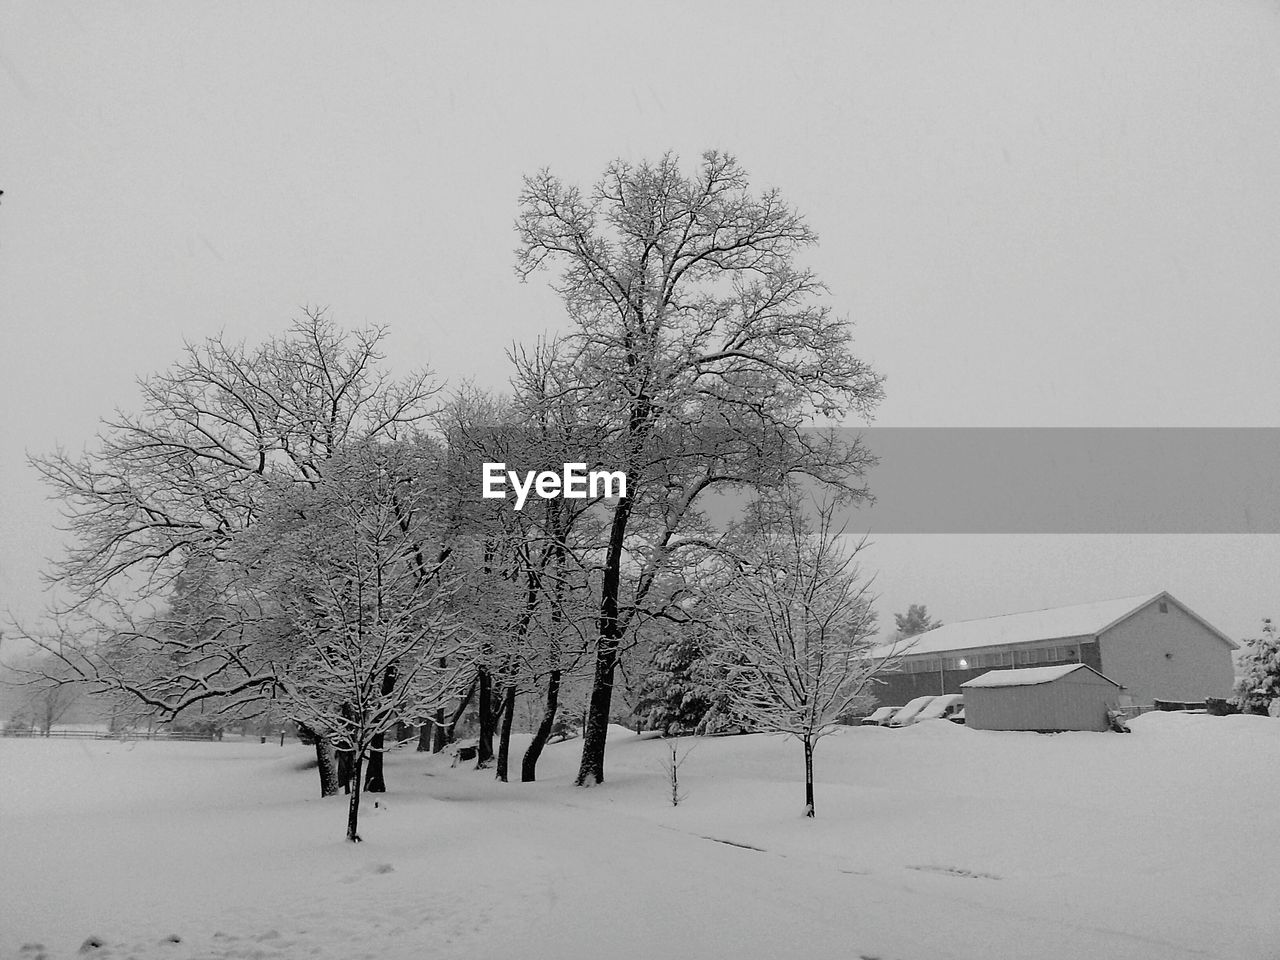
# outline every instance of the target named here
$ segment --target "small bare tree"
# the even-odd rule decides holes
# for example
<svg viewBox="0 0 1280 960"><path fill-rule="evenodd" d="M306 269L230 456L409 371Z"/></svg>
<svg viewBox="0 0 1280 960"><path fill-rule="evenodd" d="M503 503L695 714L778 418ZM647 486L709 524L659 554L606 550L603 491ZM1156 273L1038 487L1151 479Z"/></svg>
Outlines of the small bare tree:
<svg viewBox="0 0 1280 960"><path fill-rule="evenodd" d="M718 655L725 668L727 697L732 711L751 729L796 737L804 748L806 817L814 817L813 753L818 741L836 729L838 719L853 707L875 675L892 664L873 655L875 623L869 580L863 578L854 560L865 542L844 550L829 505L816 507L817 522L806 520L802 502L791 497L778 509L757 509L745 532L746 545L739 566L711 599L721 634Z"/></svg>
<svg viewBox="0 0 1280 960"><path fill-rule="evenodd" d="M662 762L670 789L670 802L673 807L678 806L680 802L686 798L688 794L681 790L679 779L679 771L693 749L693 745L686 746L681 748L679 737L664 737L663 742L666 749L664 753Z"/></svg>

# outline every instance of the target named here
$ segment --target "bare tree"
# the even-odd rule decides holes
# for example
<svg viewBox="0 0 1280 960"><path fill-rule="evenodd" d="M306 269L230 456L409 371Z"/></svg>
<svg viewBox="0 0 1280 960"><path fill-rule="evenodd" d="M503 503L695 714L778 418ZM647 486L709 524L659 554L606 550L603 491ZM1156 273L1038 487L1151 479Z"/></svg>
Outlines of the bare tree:
<svg viewBox="0 0 1280 960"><path fill-rule="evenodd" d="M665 749L662 760L663 767L670 790L669 800L672 806L678 806L681 801L687 798L687 793L682 790L679 781L679 771L694 748L691 744L681 749L679 736L675 737L664 737L663 741Z"/></svg>
<svg viewBox="0 0 1280 960"><path fill-rule="evenodd" d="M807 522L801 502L790 497L781 509L746 527L747 545L738 568L711 598L722 638L719 654L726 671L726 692L732 711L751 729L796 737L804 751L806 816L814 817L813 754L818 741L836 729L838 719L851 710L876 674L893 664L873 655L875 624L868 581L861 576L855 561L862 544L844 551L828 505L816 509L817 523Z"/></svg>
<svg viewBox="0 0 1280 960"><path fill-rule="evenodd" d="M627 494L609 505L597 591L594 676L578 784L601 783L614 679L625 635L654 606L649 590L684 550L697 550L706 531L698 523L698 502L712 489L728 484L781 482L788 474L807 473L856 497L862 489L857 479L868 458L861 446L803 430L814 415L830 418L870 412L882 394L879 376L850 352L850 329L821 302L824 286L795 256L817 237L774 189L752 194L745 173L731 156L709 151L693 175L684 174L675 155L637 165L616 161L590 192L565 184L546 170L527 179L519 204L517 271L525 279L544 266L559 270L555 285L576 328L565 340L566 368L558 388L612 430L600 453L627 476Z"/></svg>
<svg viewBox="0 0 1280 960"><path fill-rule="evenodd" d="M360 782L364 762L382 749L381 737L403 718L425 716L456 693L460 680L470 669L469 640L450 606L452 588L446 575L447 551L428 564L422 550L429 537L419 524L431 524L435 498L428 482L401 471L392 450L363 442L334 460L329 475L313 488L298 488L266 507L262 521L240 539L239 558L248 579L276 612L275 652L277 684L287 715L354 756L353 788L349 802L347 840L358 841Z"/></svg>
<svg viewBox="0 0 1280 960"><path fill-rule="evenodd" d="M19 691L20 715L30 721L32 728L45 737L50 736L53 728L80 699L83 691L70 681L65 666L43 651L38 651L36 657L24 663L11 665L6 672L16 678L12 680L0 680L5 686L10 686Z"/></svg>
<svg viewBox="0 0 1280 960"><path fill-rule="evenodd" d="M436 388L428 372L395 381L379 368L386 331L379 327L344 332L321 310L310 310L284 334L253 348L218 337L185 348L182 358L168 370L141 381L142 411L106 419L94 450L78 455L60 451L31 461L62 503L75 543L49 576L63 591L64 605L53 613L57 642L46 647L79 679L91 682L93 690L127 691L163 717L216 701L219 709L238 710L243 703L269 696L275 684L270 659L262 654L255 622L258 610L221 566L234 536L253 525L273 488L318 484L335 452L350 442L397 439L425 419Z"/></svg>
<svg viewBox="0 0 1280 960"><path fill-rule="evenodd" d="M582 660L586 646L579 612L587 575L582 556L598 542L599 522L590 516L591 500L533 499L514 511L509 501L475 498L458 508L466 513L467 524L459 533L471 542L470 589L475 596L466 605L484 640L477 676L480 729L477 766L494 765L496 778L505 782L509 777L510 741L518 697L544 685L544 714L522 764L522 779L534 779L537 761L555 718L562 678ZM513 350L515 396L508 399L463 390L446 408L441 419L450 452L450 468L459 487L475 489L482 462L501 462L513 470L557 468L583 454L576 442L587 434L577 419L580 409L562 395L553 395L555 344L542 342L533 348ZM491 744L495 733L499 741L495 752Z"/></svg>

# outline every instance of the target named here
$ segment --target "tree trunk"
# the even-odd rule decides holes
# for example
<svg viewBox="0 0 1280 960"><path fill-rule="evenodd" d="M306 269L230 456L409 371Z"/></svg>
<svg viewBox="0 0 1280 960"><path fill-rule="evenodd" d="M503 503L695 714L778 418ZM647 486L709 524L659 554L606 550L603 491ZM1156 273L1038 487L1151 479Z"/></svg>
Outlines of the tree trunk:
<svg viewBox="0 0 1280 960"><path fill-rule="evenodd" d="M548 741L552 731L558 707L558 697L561 680L561 671L555 668L549 675L544 713L532 740L523 757L521 778L523 782L534 782L536 778L536 767L542 751Z"/></svg>
<svg viewBox="0 0 1280 960"><path fill-rule="evenodd" d="M374 736L371 746L368 764L368 772L365 783L365 791L378 793L387 792L384 777L384 756L385 734L381 732ZM387 697L393 692L397 674L395 664L387 667L384 673L381 688L382 697Z"/></svg>
<svg viewBox="0 0 1280 960"><path fill-rule="evenodd" d="M360 843L361 839L358 834L358 817L361 792L358 788L350 792L350 797L346 840ZM358 755L355 759L353 778L358 786L361 777L363 757Z"/></svg>
<svg viewBox="0 0 1280 960"><path fill-rule="evenodd" d="M584 742L579 772L576 783L579 787L602 783L604 779L604 758L614 679L619 643L618 638L602 636L597 639L597 657L592 689L584 729Z"/></svg>
<svg viewBox="0 0 1280 960"><path fill-rule="evenodd" d="M492 679L487 667L481 666L477 672L478 685L477 692L479 730L476 768L481 769L490 766L494 760L493 739L495 720L492 710Z"/></svg>
<svg viewBox="0 0 1280 960"><path fill-rule="evenodd" d="M504 690L503 716L500 729L496 776L498 780L504 783L508 781L508 766L511 734L517 694L516 684L512 681Z"/></svg>
<svg viewBox="0 0 1280 960"><path fill-rule="evenodd" d="M448 743L444 708L442 707L437 709L432 726L432 734L431 753L440 753Z"/></svg>
<svg viewBox="0 0 1280 960"><path fill-rule="evenodd" d="M806 817L815 818L813 774L813 744L810 738L806 736L802 739L805 758Z"/></svg>
<svg viewBox="0 0 1280 960"><path fill-rule="evenodd" d="M457 725L468 704L475 693L477 682L474 677L465 694L459 701L451 717L447 719L443 708L436 709L432 745L432 753L439 753L450 743L455 739L455 733Z"/></svg>
<svg viewBox="0 0 1280 960"><path fill-rule="evenodd" d="M322 798L339 794L339 776L335 762L335 752L332 742L325 737L316 736L315 744Z"/></svg>
<svg viewBox="0 0 1280 960"><path fill-rule="evenodd" d="M365 779L364 788L367 792L379 793L386 792L386 787L383 773L384 741L384 734L380 733L372 738Z"/></svg>
<svg viewBox="0 0 1280 960"><path fill-rule="evenodd" d="M579 787L604 782L604 759L615 672L621 636L621 627L618 616L622 557L631 504L630 497L623 497L614 512L602 581L596 662L587 720L584 727L584 742L579 772L575 782Z"/></svg>
<svg viewBox="0 0 1280 960"><path fill-rule="evenodd" d="M416 752L432 752L433 731L437 728L435 724L430 722L424 722L419 726L418 735L418 742L416 748ZM442 711L437 711L437 715L442 718Z"/></svg>
<svg viewBox="0 0 1280 960"><path fill-rule="evenodd" d="M354 755L352 751L346 750L336 750L337 768L337 777L345 793L350 793L354 766Z"/></svg>

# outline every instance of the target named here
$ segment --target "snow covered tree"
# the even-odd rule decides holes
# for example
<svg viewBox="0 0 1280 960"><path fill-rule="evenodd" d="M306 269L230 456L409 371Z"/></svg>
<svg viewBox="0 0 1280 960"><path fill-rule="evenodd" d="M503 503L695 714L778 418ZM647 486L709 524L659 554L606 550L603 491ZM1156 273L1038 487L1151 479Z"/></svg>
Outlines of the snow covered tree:
<svg viewBox="0 0 1280 960"><path fill-rule="evenodd" d="M477 495L459 506L466 519L468 589L474 597L464 616L476 621L483 647L476 678L480 732L477 765L493 763L498 780L508 780L512 729L517 697L538 690L543 696L543 714L521 765L521 779L534 780L538 759L554 725L562 683L581 663L586 651L581 611L590 562L585 557L599 543L600 520L591 516L591 500L531 498L515 511L510 500L485 499ZM531 348L514 348L509 355L515 369L511 397L496 397L466 388L449 402L440 419L449 454L449 468L459 488L477 490L482 463L502 463L513 471L555 469L590 454L590 432L582 422L584 406L558 379L558 343L541 340ZM497 735L497 751L490 745Z"/></svg>
<svg viewBox="0 0 1280 960"><path fill-rule="evenodd" d="M602 539L603 528L594 502L551 498L508 518L519 528L527 597L525 631L531 642L523 644L523 669L532 690L542 684L542 713L521 762L521 782L533 782L542 751L556 729L564 726L559 716L561 689L576 680L588 654L592 615L590 583L593 552ZM540 341L531 348L514 348L508 356L514 366L512 412L525 428L521 458L549 465L595 458L600 451L595 441L603 431L590 406L580 402L571 365L564 362L565 345L555 339Z"/></svg>
<svg viewBox="0 0 1280 960"><path fill-rule="evenodd" d="M373 443L361 443L336 455L323 481L290 491L265 507L260 522L238 539L239 560L246 578L263 597L263 608L273 611L273 637L263 643L273 651L276 686L285 714L354 757L353 788L349 803L347 839L356 842L363 763L382 748L382 736L405 717L424 717L454 695L471 668L471 642L452 609L447 548L428 553L429 533L439 501L429 476L405 468L399 449Z"/></svg>
<svg viewBox="0 0 1280 960"><path fill-rule="evenodd" d="M333 454L349 442L400 438L427 417L436 386L427 372L396 381L379 369L386 329L341 330L322 310L310 310L285 333L253 348L218 337L185 348L182 358L167 370L141 381L142 411L105 420L95 449L78 456L61 451L31 461L63 504L75 542L49 577L63 592L66 607L52 612L54 641L44 647L93 690L131 693L156 714L167 717L207 704L226 711L270 696L275 680L254 628L256 612L221 565L235 536L254 524L266 499L280 488L319 483Z"/></svg>
<svg viewBox="0 0 1280 960"><path fill-rule="evenodd" d="M897 631L897 639L903 639L919 635L942 625L941 621L931 619L924 604L911 604L905 614L894 614Z"/></svg>
<svg viewBox="0 0 1280 960"><path fill-rule="evenodd" d="M745 545L739 566L712 598L721 634L720 654L726 669L725 689L731 710L749 729L792 736L801 742L804 752L806 816L814 817L813 752L819 740L836 729L837 721L857 704L874 675L893 664L873 655L875 625L868 580L862 577L855 562L860 545L846 551L833 524L831 506L818 507L816 524L806 520L799 500L792 498L781 512L774 511L744 527Z"/></svg>
<svg viewBox="0 0 1280 960"><path fill-rule="evenodd" d="M775 190L752 193L745 173L731 156L708 151L696 171L686 176L674 154L636 165L618 160L587 193L544 171L525 180L518 221L517 271L525 279L544 266L559 270L556 286L575 328L566 338L564 389L611 431L600 449L609 469L625 471L628 494L608 503L595 600L594 670L578 785L602 782L615 673L627 631L653 607L650 591L668 566L700 546L699 503L712 490L735 484L776 482L802 472L856 495L866 454L859 445L804 431L815 415L829 419L868 413L881 397L880 378L850 351L849 327L822 304L823 284L796 259L817 237Z"/></svg>
<svg viewBox="0 0 1280 960"><path fill-rule="evenodd" d="M1240 659L1240 668L1243 672L1236 686L1242 712L1266 714L1273 700L1280 696L1280 637L1271 618L1263 618L1260 636L1245 641L1245 650Z"/></svg>
<svg viewBox="0 0 1280 960"><path fill-rule="evenodd" d="M84 691L74 683L74 677L63 662L45 652L40 652L34 662L12 665L10 671L17 679L13 680L0 680L4 685L14 687L18 692L22 716L28 719L35 730L45 737L50 736L53 728L77 703Z"/></svg>
<svg viewBox="0 0 1280 960"><path fill-rule="evenodd" d="M724 677L726 667L716 658L715 639L697 625L685 625L669 632L655 649L647 671L638 684L635 712L647 728L671 735L686 733L702 734L727 728L730 721Z"/></svg>

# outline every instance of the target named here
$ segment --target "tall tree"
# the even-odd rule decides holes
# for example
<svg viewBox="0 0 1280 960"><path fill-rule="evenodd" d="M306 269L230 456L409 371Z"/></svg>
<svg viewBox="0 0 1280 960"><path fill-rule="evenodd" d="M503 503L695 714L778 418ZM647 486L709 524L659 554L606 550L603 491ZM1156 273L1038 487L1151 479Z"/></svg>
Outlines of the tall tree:
<svg viewBox="0 0 1280 960"><path fill-rule="evenodd" d="M861 446L803 430L815 415L831 419L870 412L881 396L880 378L850 351L850 330L821 300L826 289L813 273L797 263L797 254L817 237L775 189L752 193L745 173L731 156L710 151L688 176L672 153L653 163L614 162L589 192L564 183L546 170L525 180L518 221L517 272L524 279L543 267L558 271L555 284L575 328L565 339L570 372L560 378L563 388L612 430L604 451L610 469L626 471L628 494L609 504L597 591L594 672L578 784L601 783L615 672L626 632L651 604L649 592L665 567L704 539L697 508L707 492L727 484L776 483L803 472L852 494L860 492L859 473L868 458Z"/></svg>

